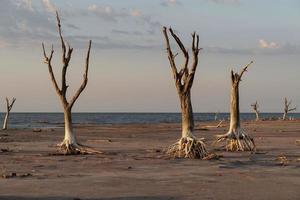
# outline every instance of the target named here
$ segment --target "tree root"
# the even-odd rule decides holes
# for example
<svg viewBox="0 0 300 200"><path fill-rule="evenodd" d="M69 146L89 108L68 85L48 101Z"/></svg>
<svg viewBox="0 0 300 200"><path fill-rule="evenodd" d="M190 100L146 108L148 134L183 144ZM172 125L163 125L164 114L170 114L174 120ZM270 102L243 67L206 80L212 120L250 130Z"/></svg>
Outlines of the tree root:
<svg viewBox="0 0 300 200"><path fill-rule="evenodd" d="M223 141L226 140L226 146L225 144L226 151L256 151L256 146L253 138L240 129L237 133L231 132L228 133L224 135L218 135L217 137L217 141L214 143L218 143Z"/></svg>
<svg viewBox="0 0 300 200"><path fill-rule="evenodd" d="M187 158L198 159L202 159L208 155L205 145L203 141L195 138L193 137L183 137L177 142L168 147L166 151L166 154L172 157L177 158Z"/></svg>
<svg viewBox="0 0 300 200"><path fill-rule="evenodd" d="M63 141L62 143L58 145L60 149L60 152L65 155L71 155L88 154L99 154L104 153L99 151L98 151L91 148L87 146L82 145L77 143L73 144L68 143L70 142Z"/></svg>

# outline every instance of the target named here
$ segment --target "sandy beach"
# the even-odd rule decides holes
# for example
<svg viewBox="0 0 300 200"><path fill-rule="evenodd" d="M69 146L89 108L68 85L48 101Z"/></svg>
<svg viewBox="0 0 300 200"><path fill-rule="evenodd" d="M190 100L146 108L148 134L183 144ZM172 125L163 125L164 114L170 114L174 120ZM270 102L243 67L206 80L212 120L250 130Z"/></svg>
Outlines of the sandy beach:
<svg viewBox="0 0 300 200"><path fill-rule="evenodd" d="M195 135L199 137L204 137L210 151L222 156L219 160L170 159L163 154L162 150L180 137L180 124L146 124L77 126L75 130L79 141L103 152L104 154L68 156L56 155L56 146L63 138L63 128L43 129L39 132L35 132L31 129L14 129L0 132L0 138L0 174L0 199L12 200L63 199L69 199L138 200L142 199L153 200L184 199L299 199L300 193L300 146L296 142L300 137L300 121L262 121L260 122L243 122L242 127L255 138L258 150L255 154L248 152L225 152L222 148L211 145L215 135L225 133L228 129L228 123L224 123L225 127L204 129L200 127L217 124L214 122L197 123Z"/></svg>

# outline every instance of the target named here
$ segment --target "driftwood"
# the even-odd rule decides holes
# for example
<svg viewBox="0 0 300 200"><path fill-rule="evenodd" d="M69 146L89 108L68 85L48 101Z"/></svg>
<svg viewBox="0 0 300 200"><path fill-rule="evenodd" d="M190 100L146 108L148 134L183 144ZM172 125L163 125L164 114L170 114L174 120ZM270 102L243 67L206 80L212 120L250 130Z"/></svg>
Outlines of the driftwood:
<svg viewBox="0 0 300 200"><path fill-rule="evenodd" d="M14 104L16 100L16 98L13 98L11 102L10 102L8 98L6 96L6 112L3 124L3 128L1 129L6 130L7 130L8 126L8 121L10 113L10 111L11 111Z"/></svg>
<svg viewBox="0 0 300 200"><path fill-rule="evenodd" d="M64 39L62 33L61 26L61 22L57 11L56 16L59 36L60 38L62 53L62 74L61 87L59 87L52 69L52 60L54 52L53 45L52 46L50 54L48 56L46 53L44 44L42 44L43 52L45 60L44 62L47 64L51 80L57 94L62 104L64 115L65 130L65 134L63 142L59 145L64 154L75 154L98 153L98 152L82 145L78 143L75 134L73 130L72 121L72 115L71 111L74 104L87 85L88 80L88 76L89 62L91 46L92 42L91 43L91 39L88 44L88 48L85 61L84 70L83 80L80 86L72 98L68 101L66 96L68 87L66 79L67 70L69 66L69 62L70 62L73 50L70 46Z"/></svg>
<svg viewBox="0 0 300 200"><path fill-rule="evenodd" d="M259 121L260 120L259 113L259 109L258 111L259 106L257 100L255 103L251 104L251 106L254 111L256 115L256 121Z"/></svg>
<svg viewBox="0 0 300 200"><path fill-rule="evenodd" d="M254 139L247 134L240 126L240 121L239 100L239 86L241 79L243 75L247 70L249 66L254 62L252 60L250 63L245 66L239 74L232 71L231 72L231 92L230 113L230 127L228 133L227 133L223 135L218 135L217 138L217 142L226 141L226 150L229 151L250 151L255 150L255 146Z"/></svg>
<svg viewBox="0 0 300 200"><path fill-rule="evenodd" d="M175 82L180 101L182 117L182 136L180 140L174 144L170 146L167 150L167 154L174 157L193 158L203 158L207 155L207 151L204 142L193 135L194 127L193 111L192 107L191 98L191 89L193 84L194 78L198 63L198 57L200 49L199 46L199 36L194 32L192 35L192 51L193 61L191 67L189 67L190 54L174 31L170 28L163 27L163 34L165 39L168 58L171 68ZM168 30L180 49L183 54L185 60L182 68L178 71L177 64L176 66L175 57L179 54L174 54L171 48L168 34Z"/></svg>
<svg viewBox="0 0 300 200"><path fill-rule="evenodd" d="M296 109L296 107L290 108L292 103L291 99L289 102L288 100L285 96L284 103L284 113L282 118L283 120L287 120L287 116L289 112L297 110Z"/></svg>
<svg viewBox="0 0 300 200"><path fill-rule="evenodd" d="M201 128L205 129L210 128L217 128L224 127L223 122L226 120L220 120L220 122L216 125L210 125L202 126Z"/></svg>

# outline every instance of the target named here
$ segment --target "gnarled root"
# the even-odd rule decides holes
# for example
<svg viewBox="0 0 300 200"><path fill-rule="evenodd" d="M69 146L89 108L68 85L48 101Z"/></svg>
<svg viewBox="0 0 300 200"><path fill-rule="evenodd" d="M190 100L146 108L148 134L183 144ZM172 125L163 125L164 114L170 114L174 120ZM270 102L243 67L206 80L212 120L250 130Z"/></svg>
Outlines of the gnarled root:
<svg viewBox="0 0 300 200"><path fill-rule="evenodd" d="M255 151L256 149L254 139L244 132L244 131L240 129L236 132L238 133L230 132L226 133L228 134L223 135L219 135L218 134L216 143L226 140L226 144L225 147L226 147L226 151Z"/></svg>
<svg viewBox="0 0 300 200"><path fill-rule="evenodd" d="M204 142L200 140L193 137L182 137L179 141L168 147L167 151L166 149L166 154L172 157L179 158L187 158L198 159L202 159L208 155Z"/></svg>
<svg viewBox="0 0 300 200"><path fill-rule="evenodd" d="M103 152L97 151L89 147L76 143L71 143L65 140L60 144L58 145L60 149L61 152L65 155L70 155L87 154L98 154Z"/></svg>

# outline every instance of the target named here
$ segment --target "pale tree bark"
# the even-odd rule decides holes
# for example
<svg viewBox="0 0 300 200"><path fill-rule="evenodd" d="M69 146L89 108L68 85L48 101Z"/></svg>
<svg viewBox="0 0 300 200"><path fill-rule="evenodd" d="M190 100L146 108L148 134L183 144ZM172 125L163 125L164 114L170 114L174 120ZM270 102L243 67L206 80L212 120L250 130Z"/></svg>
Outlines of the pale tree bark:
<svg viewBox="0 0 300 200"><path fill-rule="evenodd" d="M3 128L1 129L6 130L8 129L8 121L10 113L11 110L16 100L16 98L13 98L11 102L10 102L8 98L6 98L6 112L3 124Z"/></svg>
<svg viewBox="0 0 300 200"><path fill-rule="evenodd" d="M259 121L260 120L259 113L259 109L258 111L259 106L257 100L255 103L251 104L251 106L256 115L256 121Z"/></svg>
<svg viewBox="0 0 300 200"><path fill-rule="evenodd" d="M292 101L290 100L289 102L285 96L284 103L284 111L283 118L281 119L286 120L287 120L287 116L289 112L297 110L296 109L296 107L291 108Z"/></svg>
<svg viewBox="0 0 300 200"><path fill-rule="evenodd" d="M70 46L64 39L62 34L61 25L60 19L58 13L56 12L58 31L60 39L62 51L62 74L61 87L59 87L54 74L51 61L54 53L53 46L49 55L47 55L45 48L43 43L42 45L45 62L47 65L51 80L57 94L61 102L63 108L65 129L65 133L63 142L59 145L64 154L98 153L99 152L92 149L82 145L78 143L75 134L73 130L72 119L72 115L71 111L74 104L87 85L88 79L89 60L91 47L91 40L89 41L88 48L85 61L83 80L80 86L72 98L69 101L66 96L68 87L66 77L67 71L72 54L73 50Z"/></svg>
<svg viewBox="0 0 300 200"><path fill-rule="evenodd" d="M193 84L194 78L198 63L198 57L200 49L199 46L199 36L194 32L192 35L192 49L193 61L190 68L189 65L189 53L179 38L170 27L169 32L176 42L183 54L185 61L182 68L178 71L175 61L175 57L179 54L173 54L170 44L168 32L167 28L163 26L163 32L165 40L168 57L169 62L171 67L180 102L181 109L182 125L182 135L180 140L168 148L167 153L168 154L174 157L195 158L203 158L207 155L207 151L204 142L193 135L194 127L193 111L192 107L191 98L191 89Z"/></svg>
<svg viewBox="0 0 300 200"><path fill-rule="evenodd" d="M240 121L239 100L239 85L244 72L246 72L248 67L254 62L252 60L250 63L245 66L239 74L232 71L231 72L231 91L230 112L230 125L228 133L224 135L218 135L217 138L217 142L222 142L220 141L226 140L226 150L229 151L250 151L255 150L255 144L253 138L246 134L244 130L242 129L241 128Z"/></svg>

